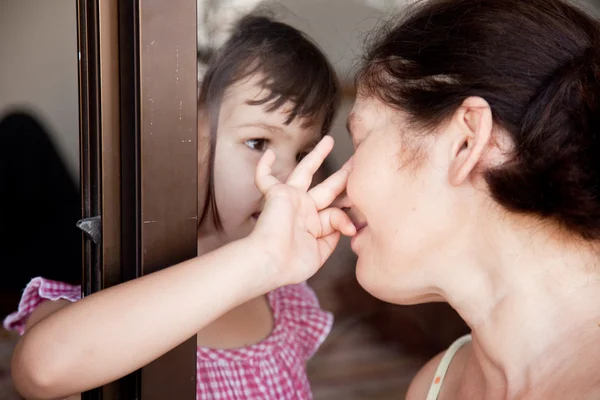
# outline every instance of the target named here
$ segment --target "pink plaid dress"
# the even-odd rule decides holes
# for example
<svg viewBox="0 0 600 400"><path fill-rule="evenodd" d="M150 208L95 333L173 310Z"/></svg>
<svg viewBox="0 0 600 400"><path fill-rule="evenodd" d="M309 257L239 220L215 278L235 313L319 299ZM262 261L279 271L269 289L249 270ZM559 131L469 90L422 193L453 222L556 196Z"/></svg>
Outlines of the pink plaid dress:
<svg viewBox="0 0 600 400"><path fill-rule="evenodd" d="M315 353L330 331L333 319L331 314L322 310L314 293L306 283L280 288L268 294L268 298L274 317L274 327L270 336L258 343L245 348L228 350L203 348L197 347L197 400L240 400L244 399L269 400L285 400L312 399L310 388L305 369L306 361ZM73 302L81 299L81 287L37 277L33 279L25 289L17 311L6 317L4 327L9 330L16 330L23 335L27 319L40 303L49 300L65 299Z"/></svg>

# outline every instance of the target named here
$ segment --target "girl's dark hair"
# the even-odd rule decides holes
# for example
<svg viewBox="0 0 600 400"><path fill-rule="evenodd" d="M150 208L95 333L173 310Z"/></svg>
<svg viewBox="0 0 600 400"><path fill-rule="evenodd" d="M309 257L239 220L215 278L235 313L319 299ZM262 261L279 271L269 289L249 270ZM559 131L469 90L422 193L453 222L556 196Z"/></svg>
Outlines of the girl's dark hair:
<svg viewBox="0 0 600 400"><path fill-rule="evenodd" d="M573 6L559 0L433 0L418 3L401 23L387 26L369 47L357 77L359 93L366 96L374 96L407 114L411 123L426 130L432 130L452 115L468 96L480 96L489 103L495 124L506 130L511 138L514 149L508 162L486 172L486 179L494 199L509 210L551 219L587 239L600 239L600 23Z"/></svg>
<svg viewBox="0 0 600 400"><path fill-rule="evenodd" d="M255 74L259 74L263 77L259 84L266 89L267 95L263 98L249 102L250 105L263 105L270 112L280 109L284 104L292 104L286 124L293 122L297 118L302 118L308 124L322 121L322 134L326 134L330 129L340 102L341 92L337 75L323 53L305 34L286 24L278 22L267 16L253 14L241 18L234 29L230 38L211 58L207 71L202 81L199 99L199 108L207 118L208 125L210 130L209 179L208 197L201 215L200 224L204 221L210 211L217 228L222 228L215 200L213 171L219 116L223 96L228 87Z"/></svg>

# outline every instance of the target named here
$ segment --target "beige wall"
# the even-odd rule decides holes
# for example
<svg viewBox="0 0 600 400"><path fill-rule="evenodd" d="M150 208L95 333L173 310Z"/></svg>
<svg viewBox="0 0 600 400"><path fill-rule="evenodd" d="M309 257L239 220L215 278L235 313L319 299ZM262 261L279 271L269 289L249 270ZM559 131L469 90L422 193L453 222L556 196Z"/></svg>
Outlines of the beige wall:
<svg viewBox="0 0 600 400"><path fill-rule="evenodd" d="M75 0L0 0L0 115L12 107L24 106L33 109L51 132L60 153L64 157L74 179L78 181L79 156L78 137L78 107L76 17ZM342 78L351 79L353 66L362 53L362 44L371 29L380 24L383 13L373 5L387 3L381 0L272 0L271 3L279 4L279 16L284 20L308 33L324 50ZM344 123L350 104L345 104L334 126L333 136L339 139L334 156L336 164L350 154L350 145L346 138ZM584 5L599 0L579 0Z"/></svg>
<svg viewBox="0 0 600 400"><path fill-rule="evenodd" d="M387 18L399 11L414 0L266 0L267 3L279 5L274 8L279 11L278 17L310 35L323 49L335 67L341 79L352 80L354 67L362 54L364 42L369 38L369 34ZM339 115L332 128L332 134L336 140L336 145L331 157L333 167L339 167L352 154L352 146L345 129L345 120L352 106L348 99L342 106ZM572 0L590 12L600 15L600 0Z"/></svg>
<svg viewBox="0 0 600 400"><path fill-rule="evenodd" d="M74 180L78 183L79 169L79 136L77 53L76 30L76 0L0 0L0 115L15 107L31 109L53 136L56 147L65 160Z"/></svg>
<svg viewBox="0 0 600 400"><path fill-rule="evenodd" d="M370 5L368 1L362 0L273 0L268 3L276 4L275 8L278 18L300 29L310 36L324 51L334 66L343 81L352 82L354 68L361 56L364 42L370 31L381 23L384 14L381 10ZM348 159L352 152L352 146L345 128L347 116L352 106L352 99L345 99L337 117L333 124L331 134L336 140L336 145L331 156L331 168L338 168Z"/></svg>

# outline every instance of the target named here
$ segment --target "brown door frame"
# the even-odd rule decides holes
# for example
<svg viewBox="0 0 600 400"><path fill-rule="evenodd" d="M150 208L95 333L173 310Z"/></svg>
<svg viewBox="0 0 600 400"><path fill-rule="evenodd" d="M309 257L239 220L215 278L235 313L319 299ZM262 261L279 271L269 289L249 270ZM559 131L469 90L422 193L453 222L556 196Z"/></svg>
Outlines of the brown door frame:
<svg viewBox="0 0 600 400"><path fill-rule="evenodd" d="M139 57L140 147L141 197L141 273L144 275L197 256L197 201L198 150L197 141L197 65L196 0L139 0ZM141 370L141 396L143 400L181 399L192 400L196 398L196 335Z"/></svg>
<svg viewBox="0 0 600 400"><path fill-rule="evenodd" d="M81 177L84 242L82 295L86 295L177 263L195 256L197 245L197 127L196 0L77 0L78 24L81 167ZM193 337L175 349L138 371L116 382L83 394L84 399L126 400L131 399L149 400L173 398L191 400L196 398L196 338Z"/></svg>

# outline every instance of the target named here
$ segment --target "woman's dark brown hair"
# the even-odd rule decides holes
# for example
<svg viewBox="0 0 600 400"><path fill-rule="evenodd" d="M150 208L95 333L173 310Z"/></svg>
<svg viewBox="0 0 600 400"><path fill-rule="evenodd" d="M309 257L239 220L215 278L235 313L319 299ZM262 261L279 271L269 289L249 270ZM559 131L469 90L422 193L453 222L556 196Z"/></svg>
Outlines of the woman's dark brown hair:
<svg viewBox="0 0 600 400"><path fill-rule="evenodd" d="M329 131L339 105L341 93L340 86L336 73L320 49L305 34L290 26L275 20L262 13L244 16L236 25L229 40L212 56L206 73L202 81L199 100L199 110L207 119L211 138L209 182L208 197L201 215L200 224L204 221L210 212L217 228L221 228L214 192L214 175L213 170L220 109L224 93L233 84L254 75L260 75L262 79L259 84L266 89L267 94L264 98L252 101L248 104L263 106L270 112L277 110L286 104L293 104L286 122L288 125L298 117L308 124L315 123L322 123L321 131L324 135Z"/></svg>
<svg viewBox="0 0 600 400"><path fill-rule="evenodd" d="M508 132L514 145L510 160L500 167L487 171L486 178L493 197L507 209L551 219L588 239L600 239L600 23L573 6L559 0L431 0L417 3L402 22L387 26L369 47L357 79L360 94L376 97L408 114L410 122L423 129L431 130L452 115L468 96L478 96L486 100L491 107L494 123Z"/></svg>

